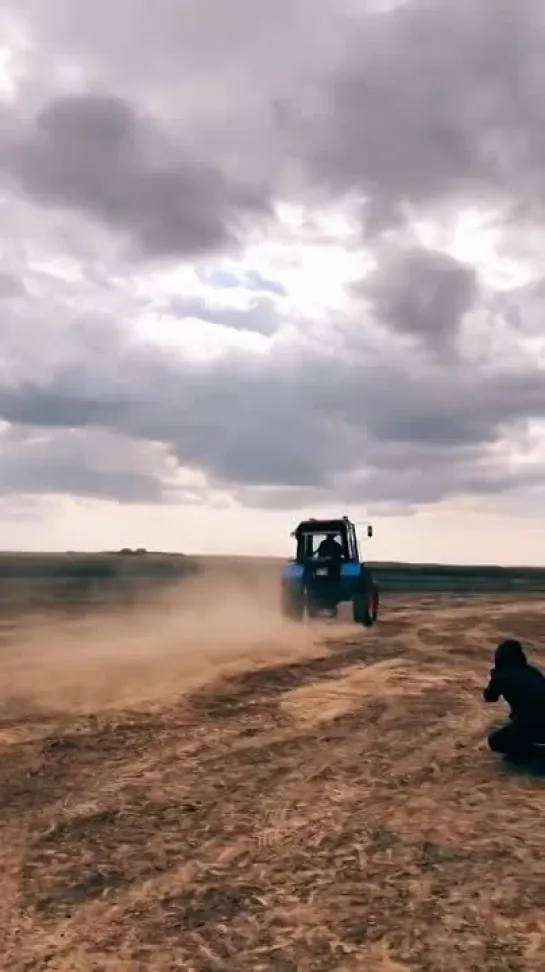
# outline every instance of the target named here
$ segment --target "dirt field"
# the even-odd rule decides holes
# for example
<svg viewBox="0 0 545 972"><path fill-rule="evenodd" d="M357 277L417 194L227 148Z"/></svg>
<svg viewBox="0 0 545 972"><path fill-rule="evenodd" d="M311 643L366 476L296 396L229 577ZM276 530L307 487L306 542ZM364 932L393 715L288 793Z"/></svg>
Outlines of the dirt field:
<svg viewBox="0 0 545 972"><path fill-rule="evenodd" d="M0 968L10 972L168 972L269 972L542 972L544 965L543 778L508 772L485 750L486 726L503 718L502 707L485 707L479 695L499 636L520 636L537 662L545 663L545 597L482 596L418 593L385 595L379 628L365 632L344 621L291 627L277 617L275 569L248 565L238 573L218 560L173 588L127 606L90 601L90 610L64 610L59 586L54 600L30 596L37 578L4 584L0 658Z"/></svg>

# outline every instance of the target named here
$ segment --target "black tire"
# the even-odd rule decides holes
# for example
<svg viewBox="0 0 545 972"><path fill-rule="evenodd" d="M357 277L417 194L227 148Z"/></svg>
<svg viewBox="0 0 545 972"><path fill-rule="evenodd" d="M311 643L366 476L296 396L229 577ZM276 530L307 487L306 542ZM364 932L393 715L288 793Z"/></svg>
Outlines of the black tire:
<svg viewBox="0 0 545 972"><path fill-rule="evenodd" d="M352 603L353 621L369 629L377 621L379 601L378 589L373 582L368 588L354 595Z"/></svg>
<svg viewBox="0 0 545 972"><path fill-rule="evenodd" d="M368 598L366 592L359 592L353 596L352 603L352 614L354 623L368 627L372 626L372 621L368 609Z"/></svg>
<svg viewBox="0 0 545 972"><path fill-rule="evenodd" d="M302 592L287 585L282 586L281 605L282 615L287 619L299 622L303 620L305 607Z"/></svg>
<svg viewBox="0 0 545 972"><path fill-rule="evenodd" d="M377 623L379 612L380 599L379 590L376 584L373 582L371 590L371 602L370 613L373 623Z"/></svg>
<svg viewBox="0 0 545 972"><path fill-rule="evenodd" d="M377 585L373 583L369 592L369 616L373 625L378 621L378 611L380 602L380 598Z"/></svg>

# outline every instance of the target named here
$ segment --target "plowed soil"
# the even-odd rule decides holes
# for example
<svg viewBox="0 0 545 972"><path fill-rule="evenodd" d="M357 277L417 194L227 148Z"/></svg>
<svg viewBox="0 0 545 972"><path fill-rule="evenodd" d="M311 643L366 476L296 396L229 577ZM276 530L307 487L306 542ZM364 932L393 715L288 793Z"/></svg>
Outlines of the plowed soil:
<svg viewBox="0 0 545 972"><path fill-rule="evenodd" d="M486 707L481 698L496 640L509 634L522 638L536 662L545 661L544 602L498 598L392 598L383 604L380 627L367 632L343 621L299 627L279 624L273 607L245 605L232 596L199 607L195 592L182 603L124 616L77 620L33 618L5 627L0 658L0 967L11 972L114 972L218 972L542 972L545 965L544 788L540 776L506 770L485 748L488 724L503 718L502 706Z"/></svg>

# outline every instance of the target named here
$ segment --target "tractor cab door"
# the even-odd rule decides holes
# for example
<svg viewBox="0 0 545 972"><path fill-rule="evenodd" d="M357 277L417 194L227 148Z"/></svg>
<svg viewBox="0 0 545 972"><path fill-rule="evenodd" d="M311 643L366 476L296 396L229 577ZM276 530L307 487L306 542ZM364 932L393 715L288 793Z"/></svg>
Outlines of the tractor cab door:
<svg viewBox="0 0 545 972"><path fill-rule="evenodd" d="M310 533L300 533L297 538L296 562L302 564L312 559L314 553L313 544L314 535Z"/></svg>
<svg viewBox="0 0 545 972"><path fill-rule="evenodd" d="M354 524L350 523L347 529L347 540L349 552L349 560L355 562L359 562L360 558L357 536Z"/></svg>

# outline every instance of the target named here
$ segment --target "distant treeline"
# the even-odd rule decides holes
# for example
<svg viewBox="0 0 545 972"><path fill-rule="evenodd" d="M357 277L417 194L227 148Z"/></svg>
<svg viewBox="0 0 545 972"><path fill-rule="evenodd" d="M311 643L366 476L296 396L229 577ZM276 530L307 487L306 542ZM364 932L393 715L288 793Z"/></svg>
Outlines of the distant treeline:
<svg viewBox="0 0 545 972"><path fill-rule="evenodd" d="M217 570L228 573L234 578L280 578L283 561L270 558L197 558L180 554L152 552L141 548L125 548L119 551L88 554L77 553L41 554L0 553L0 601L10 597L13 587L23 583L41 587L53 585L66 593L78 594L86 588L153 587L169 584L202 571ZM369 562L383 593L435 593L456 594L517 592L526 593L545 593L545 568L421 564Z"/></svg>
<svg viewBox="0 0 545 972"><path fill-rule="evenodd" d="M470 566L419 564L392 564L376 563L370 565L381 588L385 593L432 593L459 594L528 593L545 593L545 568L485 566Z"/></svg>
<svg viewBox="0 0 545 972"><path fill-rule="evenodd" d="M125 578L144 578L151 581L173 579L195 573L199 568L197 561L182 554L176 555L167 555L148 553L144 551L123 551L116 553L94 554L0 554L0 580L41 581L86 581L105 582Z"/></svg>

